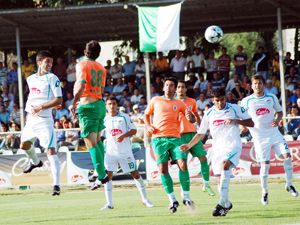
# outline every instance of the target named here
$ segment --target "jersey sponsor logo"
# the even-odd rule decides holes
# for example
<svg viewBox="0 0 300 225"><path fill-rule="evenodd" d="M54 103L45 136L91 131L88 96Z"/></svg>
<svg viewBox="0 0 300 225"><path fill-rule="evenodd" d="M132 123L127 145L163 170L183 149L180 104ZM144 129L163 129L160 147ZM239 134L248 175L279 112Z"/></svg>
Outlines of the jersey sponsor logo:
<svg viewBox="0 0 300 225"><path fill-rule="evenodd" d="M218 126L223 125L225 120L220 119L218 120L214 120L213 123L214 126Z"/></svg>
<svg viewBox="0 0 300 225"><path fill-rule="evenodd" d="M58 79L55 84L55 87L59 87L60 85L60 81Z"/></svg>
<svg viewBox="0 0 300 225"><path fill-rule="evenodd" d="M77 182L81 180L83 180L83 176L75 174L75 176L74 174L71 178L72 182Z"/></svg>
<svg viewBox="0 0 300 225"><path fill-rule="evenodd" d="M114 136L118 135L123 133L122 130L118 129L112 129L111 131L111 135Z"/></svg>
<svg viewBox="0 0 300 225"><path fill-rule="evenodd" d="M241 112L244 113L246 112L244 111L246 111L244 107L241 107Z"/></svg>
<svg viewBox="0 0 300 225"><path fill-rule="evenodd" d="M266 108L260 108L256 110L256 114L257 116L261 116L267 114L271 113L270 112L270 110Z"/></svg>
<svg viewBox="0 0 300 225"><path fill-rule="evenodd" d="M30 90L31 93L34 94L40 94L41 92L41 90L35 87L32 87Z"/></svg>

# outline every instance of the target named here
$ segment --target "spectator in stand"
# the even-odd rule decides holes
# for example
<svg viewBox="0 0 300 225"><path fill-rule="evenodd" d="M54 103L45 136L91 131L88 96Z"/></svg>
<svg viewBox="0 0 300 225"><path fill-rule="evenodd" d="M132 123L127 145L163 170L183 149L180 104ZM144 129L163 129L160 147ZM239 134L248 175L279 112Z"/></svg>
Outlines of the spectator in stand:
<svg viewBox="0 0 300 225"><path fill-rule="evenodd" d="M235 74L232 79L229 80L225 89L225 93L227 93L231 92L231 90L235 88L236 85L234 85L238 82L240 82L240 75L236 74Z"/></svg>
<svg viewBox="0 0 300 225"><path fill-rule="evenodd" d="M230 92L229 91L226 95L226 102L233 104L237 104L238 102L235 98L233 94Z"/></svg>
<svg viewBox="0 0 300 225"><path fill-rule="evenodd" d="M195 95L200 95L198 94L205 92L207 89L208 84L208 80L205 80L203 74L201 75L199 75L199 79L195 82L194 87L194 89L193 87L195 93L197 94Z"/></svg>
<svg viewBox="0 0 300 225"><path fill-rule="evenodd" d="M55 131L56 135L56 139L58 148L62 146L60 145L65 142L65 131L61 131L61 130L59 131L57 130ZM55 120L54 125L55 129L61 129L63 128L59 120Z"/></svg>
<svg viewBox="0 0 300 225"><path fill-rule="evenodd" d="M144 113L146 108L147 108L147 102L145 97L141 97L140 102L138 105L140 110L141 110L141 113Z"/></svg>
<svg viewBox="0 0 300 225"><path fill-rule="evenodd" d="M140 110L137 104L133 105L133 112L131 116L130 117L133 122L139 124L144 124L143 115L140 111Z"/></svg>
<svg viewBox="0 0 300 225"><path fill-rule="evenodd" d="M295 89L295 84L293 82L293 78L291 76L287 76L286 75L285 80L286 78L285 89L290 91L292 94Z"/></svg>
<svg viewBox="0 0 300 225"><path fill-rule="evenodd" d="M229 55L227 53L227 49L226 47L222 47L221 51L222 53L220 57L218 59L218 68L220 75L220 77L224 79L225 83L227 83L229 79L230 65L231 59Z"/></svg>
<svg viewBox="0 0 300 225"><path fill-rule="evenodd" d="M234 96L234 98L238 101L242 100L246 95L246 91L243 87L242 89L240 82L236 82L235 85L235 89L234 87L231 91Z"/></svg>
<svg viewBox="0 0 300 225"><path fill-rule="evenodd" d="M27 77L33 74L35 70L35 68L33 64L30 64L28 59L25 59L22 66L21 67L22 73L22 77L25 79L27 79Z"/></svg>
<svg viewBox="0 0 300 225"><path fill-rule="evenodd" d="M76 58L77 57L73 56L71 57L71 61L66 70L67 76L67 90L73 92L74 82L75 84L76 78Z"/></svg>
<svg viewBox="0 0 300 225"><path fill-rule="evenodd" d="M155 88L157 93L158 92L161 96L163 93L163 86L164 86L161 76L156 75L158 76L155 77L155 82L152 84Z"/></svg>
<svg viewBox="0 0 300 225"><path fill-rule="evenodd" d="M225 81L222 75L218 72L214 72L213 75L213 80L211 82L212 84L212 88L213 90L225 88Z"/></svg>
<svg viewBox="0 0 300 225"><path fill-rule="evenodd" d="M297 140L300 134L300 120L299 118L295 118L293 119L289 119L287 123L287 128L288 134L292 135L294 140ZM291 109L291 111L289 115L288 113L288 117L295 117L299 116L299 110L297 106L298 105L293 105Z"/></svg>
<svg viewBox="0 0 300 225"><path fill-rule="evenodd" d="M123 65L119 64L119 58L114 58L114 65L112 66L111 67L109 71L110 74L112 79L113 79L113 84L116 84L118 79L122 78L123 77L122 72L122 66Z"/></svg>
<svg viewBox="0 0 300 225"><path fill-rule="evenodd" d="M130 60L129 56L125 56L125 63L123 65L122 70L124 75L124 79L126 84L129 82L135 82L136 80L135 69L136 63L134 61L130 61Z"/></svg>
<svg viewBox="0 0 300 225"><path fill-rule="evenodd" d="M130 100L125 100L127 101L124 101L123 107L125 108L125 112L128 114L132 113L132 102L131 104Z"/></svg>
<svg viewBox="0 0 300 225"><path fill-rule="evenodd" d="M272 85L277 88L277 91L278 89L280 93L280 87L281 89L280 84L281 86L280 82L279 77L273 76L272 77Z"/></svg>
<svg viewBox="0 0 300 225"><path fill-rule="evenodd" d="M184 80L185 78L185 68L187 65L187 59L182 56L182 52L178 50L177 49L175 57L171 60L170 66L171 72L172 70L173 76L174 76L179 80Z"/></svg>
<svg viewBox="0 0 300 225"><path fill-rule="evenodd" d="M0 62L0 86L2 87L7 85L7 79L8 69L5 67L3 62Z"/></svg>
<svg viewBox="0 0 300 225"><path fill-rule="evenodd" d="M68 128L72 130L68 130L66 131L65 132L65 142L60 145L63 146L67 146L71 145L75 147L75 151L79 150L78 149L79 137L79 131L75 130L73 130L71 129L74 128L74 124L70 121L68 121Z"/></svg>
<svg viewBox="0 0 300 225"><path fill-rule="evenodd" d="M289 72L290 68L295 66L296 64L294 60L292 59L291 58L291 53L289 52L287 52L285 57L284 60L285 74L289 74Z"/></svg>
<svg viewBox="0 0 300 225"><path fill-rule="evenodd" d="M300 76L298 75L296 70L295 67L290 67L289 69L289 73L284 76L286 77L288 76L292 78L292 82L295 84L300 81Z"/></svg>
<svg viewBox="0 0 300 225"><path fill-rule="evenodd" d="M134 94L134 90L137 89L138 89L136 85L135 86L135 82L128 82L127 87L127 88L129 95L133 95Z"/></svg>
<svg viewBox="0 0 300 225"><path fill-rule="evenodd" d="M10 121L10 115L5 106L4 105L0 105L0 122L3 123L8 124Z"/></svg>
<svg viewBox="0 0 300 225"><path fill-rule="evenodd" d="M71 104L73 104L74 97L73 96L73 92L67 92L66 96L65 107L67 110Z"/></svg>
<svg viewBox="0 0 300 225"><path fill-rule="evenodd" d="M237 52L238 53L234 54L234 58L235 74L237 74L241 80L244 76L246 76L247 65L247 61L248 59L247 54L242 51L244 50L242 45L238 45L237 48Z"/></svg>
<svg viewBox="0 0 300 225"><path fill-rule="evenodd" d="M106 78L112 79L111 78L110 70L112 66L111 67L112 61L111 60L107 60L106 62L106 66L103 68L105 68L107 73Z"/></svg>
<svg viewBox="0 0 300 225"><path fill-rule="evenodd" d="M194 53L189 59L187 64L188 70L189 71L197 75L198 73L198 76L203 74L203 73L205 69L205 57L200 48L196 47L198 48L194 48Z"/></svg>
<svg viewBox="0 0 300 225"><path fill-rule="evenodd" d="M251 82L250 78L248 76L244 76L242 80L241 85L243 88L247 88L246 87L250 80L250 82Z"/></svg>
<svg viewBox="0 0 300 225"><path fill-rule="evenodd" d="M207 98L211 98L213 96L213 92L212 83L211 81L208 81L206 93Z"/></svg>
<svg viewBox="0 0 300 225"><path fill-rule="evenodd" d="M10 120L11 124L13 122L17 124L20 124L21 123L20 118L20 109L18 108L18 104L14 103L13 105L13 109L10 115Z"/></svg>
<svg viewBox="0 0 300 225"><path fill-rule="evenodd" d="M60 81L67 80L67 67L65 63L64 63L62 58L60 57L58 57L56 63L56 64L53 69L54 73L59 79Z"/></svg>
<svg viewBox="0 0 300 225"><path fill-rule="evenodd" d="M152 98L156 96L160 96L160 95L156 90L156 88L152 85L151 84L150 90L151 94L151 98Z"/></svg>
<svg viewBox="0 0 300 225"><path fill-rule="evenodd" d="M187 90L186 95L189 97L194 98L196 99L199 95L201 93L195 93L194 91L194 87L197 80L197 77L193 74L195 73L189 73L188 76L189 79L186 81L185 82Z"/></svg>
<svg viewBox="0 0 300 225"><path fill-rule="evenodd" d="M6 143L7 135L3 134L4 135L0 135L0 149L7 149L8 147L7 148ZM0 131L3 132L7 132L9 131L9 127L8 124L1 122L1 124Z"/></svg>
<svg viewBox="0 0 300 225"><path fill-rule="evenodd" d="M19 149L20 143L20 134L10 134L6 136L6 146L10 149ZM16 131L20 131L20 127L19 124L14 123L16 122L11 122L9 125L9 131L15 132Z"/></svg>
<svg viewBox="0 0 300 225"><path fill-rule="evenodd" d="M198 110L204 111L206 106L206 105L210 105L211 103L210 99L206 98L205 93L200 93L199 98L196 102Z"/></svg>
<svg viewBox="0 0 300 225"><path fill-rule="evenodd" d="M168 60L164 57L162 52L158 52L158 57L155 61L155 71L156 75L160 75L162 77L166 77L169 73L169 65Z"/></svg>
<svg viewBox="0 0 300 225"><path fill-rule="evenodd" d="M213 73L218 70L218 61L215 57L215 56L214 52L210 52L208 56L208 59L206 61L206 71L207 75L206 80L211 81L213 78Z"/></svg>
<svg viewBox="0 0 300 225"><path fill-rule="evenodd" d="M244 88L246 92L246 96L248 96L252 94L253 94L253 92L251 80L248 80L246 83L245 87L242 88Z"/></svg>
<svg viewBox="0 0 300 225"><path fill-rule="evenodd" d="M264 89L264 93L267 94L273 94L278 97L279 97L278 95L278 91L276 87L273 86L272 81L273 80L268 79L266 82L265 88Z"/></svg>
<svg viewBox="0 0 300 225"><path fill-rule="evenodd" d="M123 90L125 90L127 87L127 85L123 83L123 79L122 78L118 78L120 79L117 79L117 83L118 84L114 85L113 92L112 94L116 97L118 98L122 97L120 95L122 94Z"/></svg>
<svg viewBox="0 0 300 225"><path fill-rule="evenodd" d="M138 87L138 88L140 92L143 96L146 96L146 78L144 77L142 78L141 79L141 83Z"/></svg>
<svg viewBox="0 0 300 225"><path fill-rule="evenodd" d="M124 105L126 101L130 101L131 97L128 93L128 90L126 89L122 91L122 94L119 99L119 103L120 105Z"/></svg>
<svg viewBox="0 0 300 225"><path fill-rule="evenodd" d="M272 76L278 77L279 79L280 75L279 60L279 54L277 51L274 55L274 58L272 60Z"/></svg>
<svg viewBox="0 0 300 225"><path fill-rule="evenodd" d="M297 100L300 99L300 87L298 86L297 86L294 92L296 92L292 94L291 99L292 104L295 105L297 104Z"/></svg>
<svg viewBox="0 0 300 225"><path fill-rule="evenodd" d="M136 65L135 66L136 81L137 85L138 85L142 82L140 81L142 77L145 77L145 65L144 61L142 57L141 56L138 60Z"/></svg>
<svg viewBox="0 0 300 225"><path fill-rule="evenodd" d="M255 73L260 75L265 79L263 80L267 80L269 75L268 70L269 72L269 61L270 59L268 53L266 52L265 51L263 46L259 46L257 50L252 59L252 60L250 64L251 67L254 61L255 63Z"/></svg>
<svg viewBox="0 0 300 225"><path fill-rule="evenodd" d="M136 89L135 88L134 93L131 97L130 99L133 104L138 104L140 101L140 99L143 95L140 94L138 89Z"/></svg>
<svg viewBox="0 0 300 225"><path fill-rule="evenodd" d="M106 92L111 93L109 94L113 93L114 86L113 86L110 78L107 78L106 80L106 84L104 90Z"/></svg>
<svg viewBox="0 0 300 225"><path fill-rule="evenodd" d="M69 109L68 111L65 107L65 105L63 101L62 103L55 111L55 120L60 120L64 115L66 118L70 118L71 115L70 114Z"/></svg>
<svg viewBox="0 0 300 225"><path fill-rule="evenodd" d="M13 95L14 96L16 96L18 92L18 77L17 68L17 64L18 63L14 62L12 63L12 67L10 71L8 72L7 77L7 82L9 89L9 93Z"/></svg>

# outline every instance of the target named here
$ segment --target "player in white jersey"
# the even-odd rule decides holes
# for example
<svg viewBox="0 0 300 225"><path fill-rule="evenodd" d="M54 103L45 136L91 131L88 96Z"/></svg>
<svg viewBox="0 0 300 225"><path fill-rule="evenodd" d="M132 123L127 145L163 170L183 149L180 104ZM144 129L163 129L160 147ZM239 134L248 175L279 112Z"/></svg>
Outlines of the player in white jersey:
<svg viewBox="0 0 300 225"><path fill-rule="evenodd" d="M268 177L270 165L270 157L271 147L275 150L276 155L284 159L284 167L286 179L286 190L291 193L292 196L297 197L298 193L292 183L292 177L293 169L291 155L286 141L278 129L278 124L282 118L282 109L276 96L272 94L264 94L264 80L262 76L258 75L254 75L252 78L252 88L254 92L253 94L243 99L241 105L248 113L254 121L255 125L254 127L249 129L253 139L257 160L260 164L260 174L262 193L261 201L263 205L268 205Z"/></svg>
<svg viewBox="0 0 300 225"><path fill-rule="evenodd" d="M104 186L105 188L105 195L107 203L101 210L113 209L112 192L112 184L113 172L117 172L119 165L124 173L130 173L133 178L142 198L142 203L148 207L153 207L153 204L149 200L147 196L146 189L143 180L140 175L136 167L135 159L132 152L132 148L131 144L130 137L136 134L137 130L135 126L127 114L122 113L118 112L118 108L117 99L113 97L109 97L106 102L107 114L104 120L106 139L106 149L104 161L105 166L109 180Z"/></svg>
<svg viewBox="0 0 300 225"><path fill-rule="evenodd" d="M25 109L27 116L26 125L22 131L20 148L25 151L30 160L28 164L24 169L23 173L30 173L35 168L43 166L43 162L36 155L33 144L36 138L39 139L40 145L46 149L47 149L47 154L50 164L53 181L53 191L52 195L60 195L60 164L58 156L56 154L56 136L54 130L54 123L52 115L52 107L59 106L62 102L62 91L60 86L60 82L56 75L50 73L53 63L53 59L52 54L48 51L39 51L36 58L38 68L38 72L28 77L27 82L29 89L29 94Z"/></svg>
<svg viewBox="0 0 300 225"><path fill-rule="evenodd" d="M213 140L212 147L213 154L212 159L212 167L214 174L220 176L219 190L220 196L219 202L212 213L213 216L225 216L232 207L232 203L230 202L228 197L230 177L231 175L231 169L238 165L240 156L242 149L242 142L241 144L239 125L248 126L254 126L254 124L250 117L242 108L235 104L226 103L225 91L221 89L214 90L213 102L214 106L206 112L197 131L197 133L191 141L187 144L185 144L180 147L182 151L186 151L191 148L203 138L209 128Z"/></svg>

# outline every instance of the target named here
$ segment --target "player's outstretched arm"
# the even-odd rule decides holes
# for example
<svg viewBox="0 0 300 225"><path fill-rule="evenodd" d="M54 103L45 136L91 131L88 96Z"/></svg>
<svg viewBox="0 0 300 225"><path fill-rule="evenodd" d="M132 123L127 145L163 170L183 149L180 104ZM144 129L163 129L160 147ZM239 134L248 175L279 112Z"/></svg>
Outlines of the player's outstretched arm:
<svg viewBox="0 0 300 225"><path fill-rule="evenodd" d="M35 114L43 110L57 106L61 104L62 104L62 99L61 97L57 97L52 100L48 102L46 102L40 105L32 105L31 112L32 110L32 114Z"/></svg>
<svg viewBox="0 0 300 225"><path fill-rule="evenodd" d="M122 135L117 138L117 142L122 142L125 138L130 137L131 137L137 133L137 130L136 129L132 129L130 130L126 133Z"/></svg>
<svg viewBox="0 0 300 225"><path fill-rule="evenodd" d="M153 133L155 129L151 124L151 122L150 115L145 114L144 116L144 120L146 125L146 131L148 136L151 136Z"/></svg>
<svg viewBox="0 0 300 225"><path fill-rule="evenodd" d="M254 127L254 123L252 119L247 119L243 120L236 120L236 123L243 126L248 127Z"/></svg>
<svg viewBox="0 0 300 225"><path fill-rule="evenodd" d="M202 140L204 136L203 134L198 134L198 132L188 144L184 144L180 146L180 150L183 152L187 151L191 148L201 140Z"/></svg>

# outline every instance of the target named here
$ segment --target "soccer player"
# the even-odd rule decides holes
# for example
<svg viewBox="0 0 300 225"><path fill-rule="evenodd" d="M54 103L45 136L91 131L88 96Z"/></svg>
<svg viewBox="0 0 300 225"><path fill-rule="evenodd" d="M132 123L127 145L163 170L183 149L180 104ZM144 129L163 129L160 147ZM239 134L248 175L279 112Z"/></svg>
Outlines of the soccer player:
<svg viewBox="0 0 300 225"><path fill-rule="evenodd" d="M264 78L260 75L254 75L252 78L252 88L254 92L253 94L243 99L241 105L248 113L252 118L255 124L255 127L249 129L253 139L257 160L260 164L260 175L262 194L261 202L264 206L268 204L268 177L270 165L270 153L272 148L274 149L277 156L284 159L284 166L286 181L286 189L292 196L297 197L298 193L292 183L292 177L293 169L291 155L287 143L278 129L278 124L282 117L283 116L282 109L276 96L272 94L264 94Z"/></svg>
<svg viewBox="0 0 300 225"><path fill-rule="evenodd" d="M187 157L187 153L181 152L179 147L182 143L180 137L180 123L179 119L180 113L187 116L189 121L193 121L194 117L188 111L182 102L174 98L177 84L176 78L171 77L165 79L163 88L164 92L164 96L157 96L152 98L145 112L145 122L147 135L152 135L152 146L156 155L156 159L161 176L162 183L167 194L170 202L169 208L172 213L176 213L179 204L174 193L173 182L168 170L168 163L170 156L172 160L176 160L179 168L179 179L181 184L183 197L183 203L187 206L192 206L193 202L191 201L189 193L190 189L190 179L186 161ZM153 117L151 121L151 116Z"/></svg>
<svg viewBox="0 0 300 225"><path fill-rule="evenodd" d="M106 183L108 181L108 177L105 171L104 164L104 147L100 137L100 132L105 128L104 123L104 119L106 112L105 104L102 99L103 90L105 85L106 77L106 69L99 63L95 61L99 56L101 49L100 44L96 41L92 40L86 44L84 52L85 56L81 60L76 66L76 81L74 87L74 102L68 107L74 116L78 102L80 101L78 108L78 115L81 128L81 137L84 139L86 146L89 150L94 168L97 171L98 177L102 184Z"/></svg>
<svg viewBox="0 0 300 225"><path fill-rule="evenodd" d="M199 141L196 145L192 147L189 151L193 157L197 157L200 161L201 168L201 172L204 184L202 189L203 191L208 193L210 196L214 196L215 194L211 188L209 184L209 167L206 156L206 152L201 141ZM195 100L186 96L187 90L186 84L185 81L180 80L182 81L178 81L177 90L176 89L177 99L181 100L189 111L195 116L197 124L200 124L200 118L197 112L197 105ZM180 127L181 139L183 143L189 143L192 139L196 133L196 129L195 125L189 122L186 118L186 117L181 115L180 118Z"/></svg>
<svg viewBox="0 0 300 225"><path fill-rule="evenodd" d="M52 115L52 107L59 106L62 102L62 91L60 86L60 82L57 76L50 72L53 64L53 59L52 54L48 51L39 51L36 57L36 61L38 66L38 72L29 76L26 80L29 88L29 92L28 99L26 103L25 111L28 113L26 123L21 135L21 141L20 148L25 151L30 160L28 164L24 169L23 173L29 173L34 169L43 166L43 162L37 157L33 144L36 138L38 138L41 146L47 149L47 155L50 165L53 182L53 191L52 195L60 195L60 162L56 152L57 143L56 142L56 136L54 130L54 123Z"/></svg>
<svg viewBox="0 0 300 225"><path fill-rule="evenodd" d="M142 198L142 203L148 207L153 207L153 205L148 199L145 186L143 180L140 175L137 169L135 159L132 152L132 148L130 138L131 137L136 134L137 130L135 126L127 114L121 113L118 110L118 105L116 97L109 97L106 102L107 115L104 120L105 130L105 134L107 141L105 156L105 167L108 172L109 181L105 185L105 195L107 203L101 210L113 209L112 192L112 184L113 172L117 172L119 164L124 173L130 173L133 178Z"/></svg>
<svg viewBox="0 0 300 225"><path fill-rule="evenodd" d="M212 214L214 216L225 216L232 207L232 203L230 202L228 197L231 169L238 165L242 149L242 142L241 144L239 125L248 126L255 126L249 115L239 106L235 104L226 103L225 91L221 89L216 89L213 94L213 100L214 106L207 111L202 119L200 127L197 129L197 133L189 143L185 144L180 147L182 151L187 151L199 142L203 138L209 128L211 133L213 142L212 145L213 150L212 163L212 167L214 174L220 176L219 187L220 199Z"/></svg>

